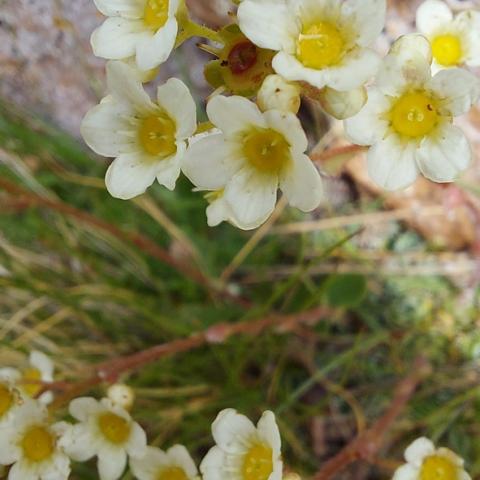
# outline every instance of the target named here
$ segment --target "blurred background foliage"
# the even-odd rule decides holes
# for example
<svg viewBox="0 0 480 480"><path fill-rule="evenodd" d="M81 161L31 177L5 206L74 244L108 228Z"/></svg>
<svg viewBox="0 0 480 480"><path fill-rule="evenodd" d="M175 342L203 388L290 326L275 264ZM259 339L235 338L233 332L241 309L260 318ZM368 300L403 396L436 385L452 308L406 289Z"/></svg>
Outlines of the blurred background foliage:
<svg viewBox="0 0 480 480"><path fill-rule="evenodd" d="M283 439L286 466L307 477L388 407L395 384L409 373L417 356L427 357L433 368L390 433L379 458L373 465L360 464L344 473L343 478L387 478L400 460L404 447L417 436L426 435L464 456L472 476L480 479L480 379L478 194L469 175L457 187L422 185L404 195L384 196L365 183L355 158L334 158L322 163L331 202L310 217L287 208L259 236L224 225L211 230L205 223L205 202L184 178L173 193L156 186L137 201L125 202L110 198L103 185L105 163L94 157L78 139L61 129L55 120L4 98L0 103L0 231L0 364L21 365L30 349L40 349L55 359L58 380L76 381L89 365L192 334L218 322L233 322L262 317L272 312L294 313L325 304L332 312L315 324L299 326L284 336L270 331L254 337L236 336L225 342L169 357L120 379L135 387L138 398L132 414L146 429L152 444L164 447L183 442L198 461L212 443L209 427L219 409L233 407L255 419L267 407L277 413ZM208 280L251 302L246 308L225 295L212 296L208 289L128 240L128 235L141 235L163 248L174 262L200 269ZM329 139L321 147L338 144L338 132L308 103L302 110L303 121L313 138ZM89 465L75 465L73 479L92 479ZM432 198L436 209L444 216L431 223ZM4 184L21 186L22 191L8 192ZM106 385L91 393L103 396ZM201 108L202 90L196 90ZM179 74L188 81L184 68Z"/></svg>

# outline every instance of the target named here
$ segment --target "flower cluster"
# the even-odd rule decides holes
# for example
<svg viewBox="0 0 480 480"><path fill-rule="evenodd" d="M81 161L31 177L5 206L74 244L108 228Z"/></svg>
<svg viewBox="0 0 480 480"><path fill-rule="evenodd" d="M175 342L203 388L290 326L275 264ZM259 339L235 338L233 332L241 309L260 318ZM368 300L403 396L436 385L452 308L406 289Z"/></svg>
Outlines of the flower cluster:
<svg viewBox="0 0 480 480"><path fill-rule="evenodd" d="M219 413L212 425L212 433L216 444L207 454L198 468L187 449L181 445L175 445L165 451L148 445L145 431L132 417L128 410L133 406L134 392L127 386L118 384L108 388L108 397L99 401L91 397L76 398L70 402L68 410L74 423L53 420L53 411L46 410L44 390L52 380L52 362L43 354L34 351L31 356L32 367L25 370L23 376L13 369L0 369L0 467L6 467L6 479L11 480L66 480L71 476L71 462L85 462L96 457L99 480L118 480L124 473L128 465L133 476L139 480L200 480L199 469L203 480L215 480L227 478L242 480L282 480L281 440L274 414L269 411L264 412L256 427L248 418L232 409L226 409ZM41 373L27 375L35 368ZM40 369L48 366L48 374Z"/></svg>
<svg viewBox="0 0 480 480"><path fill-rule="evenodd" d="M284 480L298 476L284 473L280 435L274 414L270 411L265 411L256 425L234 409L228 408L218 414L211 427L215 444L207 453L198 467L186 448L181 445L175 445L165 451L157 447L148 446L146 433L130 414L135 398L132 388L121 384L112 385L108 390L108 396L99 401L91 397L79 397L70 402L68 411L74 423L53 420L55 410L47 411L44 390L53 379L53 363L41 352L32 352L29 366L22 371L6 368L0 370L0 465L7 480L66 480L71 476L71 462L85 462L96 457L99 480L119 480L128 466L133 477L140 480ZM393 480L471 480L465 469L463 460L447 448L436 448L430 440L423 437L414 441L405 451L405 463L394 472ZM51 394L46 400L54 400Z"/></svg>
<svg viewBox="0 0 480 480"><path fill-rule="evenodd" d="M451 182L470 165L472 153L468 140L452 119L467 112L480 98L480 80L466 68L480 65L480 11L464 11L455 17L442 0L426 0L417 11L417 32L399 38L384 58L373 48L385 25L387 0L240 0L234 22L216 32L192 21L184 0L93 0L107 19L92 35L93 53L107 60L107 96L85 116L81 132L88 145L100 155L115 158L106 175L107 190L115 197L128 200L141 194L156 181L172 191L182 172L209 201L207 212L208 224L214 226L226 221L244 230L253 229L264 223L274 211L279 189L292 206L309 213L325 200L321 176L307 154L308 141L297 115L303 95L315 100L326 113L345 122L346 137L356 144L368 147L368 172L375 182L389 191L410 186L420 173L434 182ZM216 89L207 101L208 123L197 125L195 100L182 80L172 78L158 88L155 102L149 97L141 83L155 78L155 69L169 58L175 48L192 36L202 36L210 42L198 46L217 57L205 65L205 79Z"/></svg>

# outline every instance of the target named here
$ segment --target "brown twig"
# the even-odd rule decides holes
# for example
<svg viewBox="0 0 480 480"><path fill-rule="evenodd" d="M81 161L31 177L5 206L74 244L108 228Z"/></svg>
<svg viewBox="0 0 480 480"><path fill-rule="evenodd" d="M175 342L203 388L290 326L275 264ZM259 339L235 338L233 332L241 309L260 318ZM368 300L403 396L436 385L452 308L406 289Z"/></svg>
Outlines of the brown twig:
<svg viewBox="0 0 480 480"><path fill-rule="evenodd" d="M367 430L360 434L331 459L327 461L314 477L314 480L329 480L342 471L348 466L358 460L372 461L382 446L383 438L399 415L401 414L421 380L427 375L430 370L430 366L425 359L421 358L415 362L412 374L403 379L396 387L392 402L390 406L384 414Z"/></svg>
<svg viewBox="0 0 480 480"><path fill-rule="evenodd" d="M66 203L56 200L49 199L28 191L4 178L0 178L0 188L12 195L18 196L17 200L22 202L22 205L37 206L45 207L73 218L81 222L97 228L104 231L117 238L132 243L145 253L175 269L193 281L205 287L213 294L223 296L243 306L250 306L249 302L233 295L220 285L213 282L199 270L177 260L169 254L166 250L159 246L149 238L141 234L133 232L127 232L91 214Z"/></svg>
<svg viewBox="0 0 480 480"><path fill-rule="evenodd" d="M132 371L165 357L195 349L210 344L221 344L234 335L257 335L269 328L275 327L275 331L282 333L289 331L300 323L313 323L326 316L331 311L323 307L319 307L300 313L289 315L271 315L267 317L230 324L222 323L214 325L203 331L194 334L187 338L178 339L167 343L161 344L134 354L117 358L89 368L94 373L83 381L75 384L69 384L65 382L57 382L46 384L42 391L53 390L64 392L52 403L52 408L60 407L71 399L83 394L103 382L110 383L117 381L118 377L124 373Z"/></svg>

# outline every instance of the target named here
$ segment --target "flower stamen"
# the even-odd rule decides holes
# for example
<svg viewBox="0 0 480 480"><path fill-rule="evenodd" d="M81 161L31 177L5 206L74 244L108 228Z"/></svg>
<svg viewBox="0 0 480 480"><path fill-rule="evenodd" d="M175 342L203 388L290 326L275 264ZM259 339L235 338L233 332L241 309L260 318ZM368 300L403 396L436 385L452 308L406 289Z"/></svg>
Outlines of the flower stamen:
<svg viewBox="0 0 480 480"><path fill-rule="evenodd" d="M55 440L53 435L43 426L33 426L25 433L21 441L21 446L23 450L25 457L32 462L41 462L49 458L53 454L55 447Z"/></svg>
<svg viewBox="0 0 480 480"><path fill-rule="evenodd" d="M345 43L340 31L332 23L320 21L320 22L312 24L305 28L300 35L297 42L297 57L306 68L320 69L338 64L342 58L345 50Z"/></svg>
<svg viewBox="0 0 480 480"><path fill-rule="evenodd" d="M275 173L281 170L290 160L290 145L282 134L272 129L257 128L253 128L246 133L243 144L243 151L244 155L252 166L263 173Z"/></svg>
<svg viewBox="0 0 480 480"><path fill-rule="evenodd" d="M459 64L463 55L461 42L458 36L450 34L446 34L435 37L431 43L432 47L432 53L435 59L440 65L447 66L453 66Z"/></svg>
<svg viewBox="0 0 480 480"><path fill-rule="evenodd" d="M446 457L438 455L433 455L426 458L423 463L420 472L419 480L458 480L458 469L454 463Z"/></svg>
<svg viewBox="0 0 480 480"><path fill-rule="evenodd" d="M108 412L101 415L98 420L98 425L101 432L107 440L116 445L125 443L130 435L131 427L128 421L124 418L111 412Z"/></svg>
<svg viewBox="0 0 480 480"><path fill-rule="evenodd" d="M424 136L430 133L436 126L438 122L438 115L435 101L425 93L421 92L414 92L403 95L395 104L390 113L392 127L398 134L413 138Z"/></svg>
<svg viewBox="0 0 480 480"><path fill-rule="evenodd" d="M166 23L168 19L169 4L169 0L147 0L144 13L144 21L146 25L156 30L162 28Z"/></svg>
<svg viewBox="0 0 480 480"><path fill-rule="evenodd" d="M155 116L148 117L143 120L139 129L139 139L142 146L148 154L165 158L175 154L177 149L175 136L176 132L176 124L166 113L162 113Z"/></svg>
<svg viewBox="0 0 480 480"><path fill-rule="evenodd" d="M259 443L252 446L248 451L245 456L242 470L243 476L243 480L268 480L268 479L273 471L272 450L269 446L261 443Z"/></svg>

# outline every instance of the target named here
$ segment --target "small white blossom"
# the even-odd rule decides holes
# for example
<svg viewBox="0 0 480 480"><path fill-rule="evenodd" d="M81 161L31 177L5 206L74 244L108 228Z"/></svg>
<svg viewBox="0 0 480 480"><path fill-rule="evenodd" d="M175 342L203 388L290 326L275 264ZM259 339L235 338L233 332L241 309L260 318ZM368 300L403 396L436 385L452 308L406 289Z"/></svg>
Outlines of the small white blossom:
<svg viewBox="0 0 480 480"><path fill-rule="evenodd" d="M187 449L181 445L175 445L165 452L158 448L152 447L148 447L145 456L139 458L131 459L130 465L133 475L139 480L193 480L198 479L198 471L196 466Z"/></svg>
<svg viewBox="0 0 480 480"><path fill-rule="evenodd" d="M471 480L470 476L464 469L464 461L453 452L446 448L440 448L436 449L433 443L425 437L421 437L414 441L405 451L405 459L407 463L398 468L394 473L393 480Z"/></svg>
<svg viewBox="0 0 480 480"><path fill-rule="evenodd" d="M472 67L480 66L480 12L473 10L466 10L454 17L452 12L446 3L440 0L427 0L418 7L416 21L418 30L427 37L431 44L435 70L452 67L466 65Z"/></svg>
<svg viewBox="0 0 480 480"><path fill-rule="evenodd" d="M176 15L179 8L180 0L94 0L99 11L108 17L101 26L94 31L91 38L91 44L95 55L106 59L117 60L125 60L135 55L137 65L140 70L145 71L152 69L166 61L174 48L178 30Z"/></svg>
<svg viewBox="0 0 480 480"><path fill-rule="evenodd" d="M281 480L283 467L281 456L281 440L274 414L269 411L264 412L256 427L246 416L237 413L235 409L226 409L219 413L212 426L212 433L216 444L208 453L202 462L200 468L204 480L221 480L225 479L238 480Z"/></svg>
<svg viewBox="0 0 480 480"><path fill-rule="evenodd" d="M186 141L196 130L196 106L188 89L182 81L173 78L157 88L157 103L153 102L143 88L137 72L123 62L108 62L107 67L107 79L109 95L103 99L101 103L88 112L82 123L81 132L86 142L96 153L108 157L116 157L106 173L106 186L112 196L122 199L129 199L144 193L156 180L167 188L173 190L180 172L180 161L186 149Z"/></svg>
<svg viewBox="0 0 480 480"><path fill-rule="evenodd" d="M8 378L16 387L23 396L30 397L36 397L43 388L41 382L53 382L54 365L50 358L40 351L32 351L29 356L29 367L22 370L10 368L4 368L0 369L0 379L3 377ZM42 403L47 405L53 401L53 393L48 391L41 394L37 399Z"/></svg>
<svg viewBox="0 0 480 480"><path fill-rule="evenodd" d="M468 140L460 129L453 125L452 118L466 113L480 97L480 80L468 71L457 68L439 71L432 79L431 68L431 49L428 40L416 33L399 38L382 64L376 80L376 86L369 88L367 105L355 116L345 121L346 132L351 141L360 145L370 146L367 157L369 174L377 184L389 190L405 188L413 183L420 172L434 182L451 182L471 163L472 153Z"/></svg>
<svg viewBox="0 0 480 480"><path fill-rule="evenodd" d="M380 61L379 57L370 47L384 28L386 7L386 0L295 0L243 0L238 9L238 17L241 30L251 41L260 47L279 52L273 59L273 69L289 81L304 81L318 88L326 86L342 91L352 90L362 85L376 73Z"/></svg>
<svg viewBox="0 0 480 480"><path fill-rule="evenodd" d="M262 113L255 104L244 98L236 96L230 97L216 96L207 104L207 111L210 121L222 132L204 137L190 145L183 162L182 170L198 189L215 192L222 200L221 209L225 214L208 216L210 224L218 223L222 215L231 218L234 224L245 230L256 228L267 220L273 211L276 203L278 187L282 190L291 205L305 212L315 209L319 204L323 195L321 178L317 170L305 152L307 148L307 139L298 119L293 113L272 110Z"/></svg>
<svg viewBox="0 0 480 480"><path fill-rule="evenodd" d="M73 400L70 404L69 410L71 415L80 422L70 427L66 432L62 440L62 445L69 456L74 460L84 462L97 455L98 459L98 468L100 480L118 480L124 471L127 463L127 457L142 457L146 451L146 436L143 430L130 416L124 409L114 405L107 399L98 401L93 398L85 397Z"/></svg>
<svg viewBox="0 0 480 480"><path fill-rule="evenodd" d="M23 406L17 410L13 421L4 428L0 429L0 465L11 465L8 476L8 480L45 480L49 479L66 480L70 473L70 460L61 447L61 437L68 426L62 422L51 425L48 420L48 413L44 405L35 400L26 400Z"/></svg>

